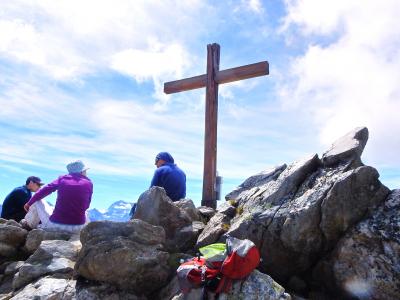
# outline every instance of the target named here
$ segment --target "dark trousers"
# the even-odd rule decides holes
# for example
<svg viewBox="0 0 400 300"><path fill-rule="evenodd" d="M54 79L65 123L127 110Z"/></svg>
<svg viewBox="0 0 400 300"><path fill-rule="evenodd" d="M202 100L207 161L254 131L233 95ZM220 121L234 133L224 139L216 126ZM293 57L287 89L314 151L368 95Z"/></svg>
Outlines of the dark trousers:
<svg viewBox="0 0 400 300"><path fill-rule="evenodd" d="M12 214L4 216L2 217L5 219L10 219L8 220L12 219L16 221L16 222L20 222L25 216L26 214L25 210L24 212L19 212Z"/></svg>

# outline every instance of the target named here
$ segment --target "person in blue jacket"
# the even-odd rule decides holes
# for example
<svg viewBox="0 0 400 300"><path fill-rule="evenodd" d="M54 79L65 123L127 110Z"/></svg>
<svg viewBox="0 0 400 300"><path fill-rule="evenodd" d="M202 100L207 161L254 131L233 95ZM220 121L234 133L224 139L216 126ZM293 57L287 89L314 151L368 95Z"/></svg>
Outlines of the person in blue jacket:
<svg viewBox="0 0 400 300"><path fill-rule="evenodd" d="M150 187L157 186L164 188L169 198L173 201L177 201L186 197L186 176L184 172L175 164L172 156L167 152L160 152L155 159L155 164L157 168L152 179Z"/></svg>
<svg viewBox="0 0 400 300"><path fill-rule="evenodd" d="M8 194L3 203L1 215L1 218L8 219L12 219L19 222L25 217L26 213L24 209L24 205L29 201L32 195L32 192L36 192L45 183L42 183L40 178L35 176L31 176L26 179L26 184L20 187L15 188L12 192Z"/></svg>
<svg viewBox="0 0 400 300"><path fill-rule="evenodd" d="M177 201L186 197L186 176L184 172L175 164L172 156L167 152L160 152L155 159L155 164L157 168L152 179L150 187L157 186L164 188L168 197L173 201ZM133 218L137 207L137 203L133 203L131 210L129 214L131 218Z"/></svg>

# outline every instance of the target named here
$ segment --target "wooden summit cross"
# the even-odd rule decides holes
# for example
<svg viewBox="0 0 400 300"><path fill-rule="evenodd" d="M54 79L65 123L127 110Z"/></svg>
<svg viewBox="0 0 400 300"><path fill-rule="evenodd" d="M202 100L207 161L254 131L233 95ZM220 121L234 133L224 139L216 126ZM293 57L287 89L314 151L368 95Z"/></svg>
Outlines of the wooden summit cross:
<svg viewBox="0 0 400 300"><path fill-rule="evenodd" d="M217 133L218 92L218 85L221 84L265 75L269 75L269 65L267 61L247 65L220 71L219 69L220 57L220 46L215 43L207 45L207 67L206 74L180 80L168 82L164 84L164 92L168 94L195 89L199 88L206 87L205 131L204 161L202 205L216 208L216 181Z"/></svg>

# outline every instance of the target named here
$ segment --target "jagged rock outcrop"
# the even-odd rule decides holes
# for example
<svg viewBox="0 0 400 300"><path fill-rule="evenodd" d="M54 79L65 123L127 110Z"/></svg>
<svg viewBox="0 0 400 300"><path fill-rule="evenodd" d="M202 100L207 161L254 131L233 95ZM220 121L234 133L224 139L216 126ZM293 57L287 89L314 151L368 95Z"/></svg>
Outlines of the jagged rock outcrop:
<svg viewBox="0 0 400 300"><path fill-rule="evenodd" d="M319 163L317 155L312 155L287 167L275 180L271 176L267 182L250 196L247 192L242 192L245 196L237 199L239 209L242 213L232 219L230 230L226 233L242 239L247 238L251 239L260 249L263 260L261 264L260 269L272 275L281 280L298 270L299 264L309 264L306 262L301 262L299 255L303 251L295 251L301 242L293 240L293 244L289 239L281 239L285 234L282 230L284 226L290 231L296 229L299 231L308 229L301 224L294 224L290 226L286 221L288 212L292 211L292 218L287 221L295 219L297 213L296 222L303 220L308 223L313 221L306 217L302 218L301 212L308 211L303 209L296 209L290 205L291 201L301 185L307 177L317 170ZM315 242L311 241L309 246L313 246ZM304 202L304 199L300 199L300 204ZM296 238L302 238L302 235L296 236ZM285 240L290 245L285 245ZM289 233L288 236L294 236Z"/></svg>
<svg viewBox="0 0 400 300"><path fill-rule="evenodd" d="M226 200L234 199L236 201L239 199L244 199L242 200L248 199L254 195L261 190L262 192L264 185L272 180L276 180L283 171L287 168L287 164L285 164L278 166L271 169L263 171L246 179L244 182L231 192L225 196Z"/></svg>
<svg viewBox="0 0 400 300"><path fill-rule="evenodd" d="M164 249L165 239L165 230L161 227L151 225L139 219L135 219L126 223L106 221L101 221L89 223L81 232L81 239L82 247L75 268L78 274L86 279L103 282L115 285L121 289L131 290L135 291L137 295L147 294L152 292L165 285L170 274L170 270L167 264L169 255Z"/></svg>
<svg viewBox="0 0 400 300"><path fill-rule="evenodd" d="M330 149L325 152L322 156L322 163L327 167L336 165L342 162L348 163L349 162L355 162L355 167L361 164L360 158L368 139L369 134L367 127L357 127L333 143Z"/></svg>
<svg viewBox="0 0 400 300"><path fill-rule="evenodd" d="M343 235L366 216L372 213L377 206L384 201L390 191L380 183L378 172L373 168L362 164L360 156L368 138L368 130L364 128L357 128L333 144L320 161L316 154L287 166L282 165L251 177L225 198L235 204L237 214L232 218L219 216L219 222L228 222L229 230L222 234L222 229L217 234L215 229L209 233L209 226L217 227L210 221L197 241L200 245L204 239L207 243L223 241L227 234L239 238L250 238L259 248L263 258L259 269L283 283L287 283L292 278L302 278L307 281L314 265L331 251Z"/></svg>
<svg viewBox="0 0 400 300"><path fill-rule="evenodd" d="M198 214L194 211L192 206L185 200L174 202L170 200L163 188L155 186L146 191L139 197L136 210L133 217L144 221L154 225L163 227L166 234L166 248L172 252L186 251L192 248L196 241L196 240L202 229L199 224L192 224L193 222L198 220Z"/></svg>
<svg viewBox="0 0 400 300"><path fill-rule="evenodd" d="M400 234L399 230L400 226L400 190L394 190L383 204L369 217L359 223L347 233L337 244L329 259L321 261L314 271L314 280L325 283L332 291L339 290L343 291L342 297L365 299L400 299Z"/></svg>

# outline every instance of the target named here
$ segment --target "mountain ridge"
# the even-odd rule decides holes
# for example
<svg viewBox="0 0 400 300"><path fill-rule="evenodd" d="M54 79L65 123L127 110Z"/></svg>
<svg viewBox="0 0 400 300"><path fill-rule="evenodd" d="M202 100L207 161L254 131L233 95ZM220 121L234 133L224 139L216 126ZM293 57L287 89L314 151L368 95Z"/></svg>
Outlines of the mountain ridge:
<svg viewBox="0 0 400 300"><path fill-rule="evenodd" d="M96 208L89 209L87 212L88 212L88 216L90 221L97 221L106 220L111 221L124 222L129 220L129 215L132 205L131 203L122 200L118 200L110 205L104 212L103 211Z"/></svg>
<svg viewBox="0 0 400 300"><path fill-rule="evenodd" d="M88 216L90 221L99 221L104 220L120 222L124 222L129 220L130 218L129 214L132 206L130 202L119 200L110 205L106 210L102 210L94 208L87 210ZM2 209L2 205L0 203L0 213ZM53 204L48 202L53 208L54 206Z"/></svg>

